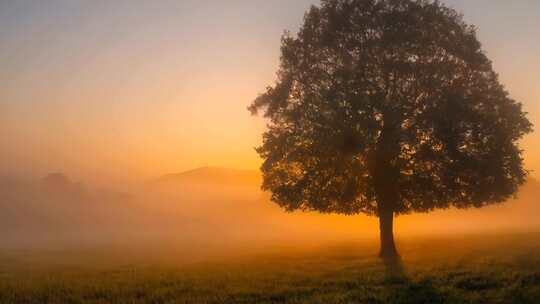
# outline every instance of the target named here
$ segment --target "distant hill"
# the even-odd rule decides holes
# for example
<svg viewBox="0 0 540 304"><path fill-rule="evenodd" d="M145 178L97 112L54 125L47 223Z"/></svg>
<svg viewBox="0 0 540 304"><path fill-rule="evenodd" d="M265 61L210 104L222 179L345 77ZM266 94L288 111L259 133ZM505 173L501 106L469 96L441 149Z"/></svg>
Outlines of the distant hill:
<svg viewBox="0 0 540 304"><path fill-rule="evenodd" d="M49 192L49 194L54 193L64 195L70 195L74 198L81 198L87 194L85 187L82 183L78 182L73 182L69 177L62 173L51 173L41 179L39 185L43 191Z"/></svg>
<svg viewBox="0 0 540 304"><path fill-rule="evenodd" d="M259 187L261 182L261 174L255 170L242 170L217 167L202 167L180 173L168 174L147 183L152 187L169 186L180 186L184 185L188 186L193 185L218 185L236 187Z"/></svg>
<svg viewBox="0 0 540 304"><path fill-rule="evenodd" d="M91 241L95 239L111 239L115 233L121 233L136 225L131 222L142 223L148 211L136 205L130 194L112 190L87 188L83 183L75 182L66 175L61 173L51 173L38 180L20 180L8 177L0 179L0 236L3 241L0 246L9 245L25 246L34 243L46 246L49 242L66 242Z"/></svg>

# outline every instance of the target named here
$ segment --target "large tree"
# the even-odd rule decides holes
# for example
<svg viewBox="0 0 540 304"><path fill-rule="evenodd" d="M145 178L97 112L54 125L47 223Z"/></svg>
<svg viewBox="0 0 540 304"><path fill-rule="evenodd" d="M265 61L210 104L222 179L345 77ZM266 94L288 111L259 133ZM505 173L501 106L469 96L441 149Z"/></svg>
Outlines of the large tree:
<svg viewBox="0 0 540 304"><path fill-rule="evenodd" d="M504 201L514 194L527 177L518 140L533 129L519 103L512 99L501 83L475 34L475 28L466 24L460 14L436 1L390 0L323 0L320 6L311 6L297 35L286 33L282 36L281 62L276 83L257 98L249 108L254 114L262 110L269 123L258 152L263 159L263 189L272 192L271 200L288 210L311 210L327 213L357 214L362 213L378 216L380 220L381 256L397 255L393 237L393 217L397 215L453 207L461 208L480 207Z"/></svg>

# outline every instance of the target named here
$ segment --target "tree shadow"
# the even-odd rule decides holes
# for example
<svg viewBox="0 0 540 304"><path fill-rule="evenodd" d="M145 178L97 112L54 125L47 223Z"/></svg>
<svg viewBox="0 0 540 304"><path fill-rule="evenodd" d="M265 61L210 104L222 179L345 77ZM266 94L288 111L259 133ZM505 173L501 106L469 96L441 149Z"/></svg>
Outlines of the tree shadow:
<svg viewBox="0 0 540 304"><path fill-rule="evenodd" d="M390 283L405 283L410 281L407 276L406 271L401 260L399 256L393 257L383 257L382 259L385 270L385 282Z"/></svg>
<svg viewBox="0 0 540 304"><path fill-rule="evenodd" d="M449 297L437 289L433 282L433 280L429 278L424 278L419 281L414 281L410 279L402 262L400 257L389 257L383 258L383 262L385 269L384 285L387 296L387 303L404 304L441 304L449 302Z"/></svg>

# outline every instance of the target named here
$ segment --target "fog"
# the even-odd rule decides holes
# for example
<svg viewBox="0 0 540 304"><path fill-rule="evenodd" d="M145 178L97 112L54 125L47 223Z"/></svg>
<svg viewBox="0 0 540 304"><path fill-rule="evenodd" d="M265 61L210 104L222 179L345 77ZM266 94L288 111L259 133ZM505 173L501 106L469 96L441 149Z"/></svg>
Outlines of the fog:
<svg viewBox="0 0 540 304"><path fill-rule="evenodd" d="M354 240L378 240L378 223L376 218L359 215L355 216L326 215L314 213L287 213L269 200L269 195L259 190L261 178L258 172L218 168L200 168L187 172L168 175L149 181L142 181L138 186L123 192L117 191L114 184L107 188L96 188L60 173L50 174L39 180L25 180L6 177L0 180L0 228L3 248L22 249L133 248L160 251L167 249L180 251L186 254L202 255L227 250L234 252L252 249L263 249L267 246L303 246L309 244L335 243ZM403 238L423 236L456 235L537 231L540 227L540 213L536 201L539 183L532 179L520 191L517 198L503 204L479 209L438 211L427 214L415 214L397 217L395 231L398 242Z"/></svg>
<svg viewBox="0 0 540 304"><path fill-rule="evenodd" d="M172 168L191 168L209 164L238 168L257 168L262 161L253 148L260 144L265 125L264 118L250 116L246 108L266 85L274 81L279 63L280 37L285 29L296 32L306 9L320 1L201 1L98 2L52 1L54 3L2 1L0 12L2 56L0 103L0 140L2 147L0 158L0 246L14 248L116 247L183 248L200 253L215 248L263 247L269 244L287 245L345 241L363 239L378 240L378 219L359 215L351 217L310 213L286 213L269 200L269 194L260 191L259 172L214 168L202 168L179 174L159 176ZM503 83L514 98L522 103L534 123L540 116L538 79L540 75L538 1L468 1L448 0L443 2L463 12L467 22L478 26L478 34ZM537 202L538 182L531 179L516 198L500 205L474 210L451 210L397 217L395 228L396 239L426 235L492 233L537 230L540 212ZM540 169L539 138L535 133L523 140L525 167L533 171Z"/></svg>

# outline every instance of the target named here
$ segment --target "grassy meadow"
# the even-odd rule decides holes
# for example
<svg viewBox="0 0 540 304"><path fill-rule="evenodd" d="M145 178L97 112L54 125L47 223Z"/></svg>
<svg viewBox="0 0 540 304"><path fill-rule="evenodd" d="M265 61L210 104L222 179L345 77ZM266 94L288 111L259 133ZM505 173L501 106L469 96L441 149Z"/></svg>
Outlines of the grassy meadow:
<svg viewBox="0 0 540 304"><path fill-rule="evenodd" d="M521 235L498 235L421 239L400 239L398 243L401 254L401 260L383 261L376 257L376 242L363 242L302 246L270 246L216 255L182 257L182 250L166 250L143 253L132 250L104 251L89 250L61 251L30 250L26 251L3 250L0 256L0 303L491 303L540 303L540 236L535 234Z"/></svg>

